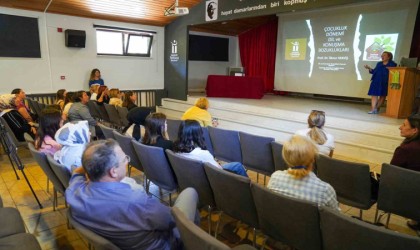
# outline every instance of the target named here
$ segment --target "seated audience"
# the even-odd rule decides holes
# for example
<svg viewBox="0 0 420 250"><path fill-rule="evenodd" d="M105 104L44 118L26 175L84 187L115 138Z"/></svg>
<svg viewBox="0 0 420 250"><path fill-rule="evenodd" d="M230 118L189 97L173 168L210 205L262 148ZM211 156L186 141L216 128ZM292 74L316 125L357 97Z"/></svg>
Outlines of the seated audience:
<svg viewBox="0 0 420 250"><path fill-rule="evenodd" d="M89 87L93 85L97 85L100 86L104 85L104 81L101 77L100 69L96 69L96 68L91 71L89 82Z"/></svg>
<svg viewBox="0 0 420 250"><path fill-rule="evenodd" d="M99 87L99 85L93 84L95 85L91 85L89 89L90 94L91 92L90 99L91 100L95 101L97 100L97 96Z"/></svg>
<svg viewBox="0 0 420 250"><path fill-rule="evenodd" d="M240 162L235 162L227 163L222 166L216 162L212 154L208 151L206 146L204 140L202 129L200 125L197 121L193 120L186 120L181 122L178 133L178 138L174 145L174 152L178 153L186 157L204 162L207 162L218 168L222 169L244 176L248 177L246 171Z"/></svg>
<svg viewBox="0 0 420 250"><path fill-rule="evenodd" d="M170 212L170 208L164 205L156 199L148 195L142 190L134 190L120 181L125 177L127 166L129 160L118 144L118 143L111 139L92 142L87 146L82 159L83 167L75 170L65 194L67 202L70 206L73 219L77 221L94 232L109 240L121 249L182 249L179 235ZM188 187L178 197L174 206L179 207L190 218L195 218L198 196L194 189Z"/></svg>
<svg viewBox="0 0 420 250"><path fill-rule="evenodd" d="M308 124L309 128L301 130L296 131L295 135L305 136L311 139L316 145L318 149L319 153L332 157L335 145L334 144L334 137L330 134L325 132L323 128L325 123L325 112L323 111L312 110L308 118Z"/></svg>
<svg viewBox="0 0 420 250"><path fill-rule="evenodd" d="M122 107L126 107L129 111L138 106L135 103L135 102L137 98L136 94L132 91L126 91L124 95L124 100L122 106Z"/></svg>
<svg viewBox="0 0 420 250"><path fill-rule="evenodd" d="M122 132L138 141L144 136L145 131L144 127L146 118L152 111L152 109L148 107L137 107L132 109L128 112L127 119L129 121L129 125Z"/></svg>
<svg viewBox="0 0 420 250"><path fill-rule="evenodd" d="M121 99L121 94L119 90L120 89L114 88L110 90L109 89L109 94L110 98L109 103L111 105L123 107L122 106L123 103Z"/></svg>
<svg viewBox="0 0 420 250"><path fill-rule="evenodd" d="M81 166L81 158L86 146L90 140L90 136L89 127L87 121L77 121L73 122L68 122L57 131L55 135L55 140L62 146L61 150L56 152L54 155L54 159L66 167L70 172L76 167Z"/></svg>
<svg viewBox="0 0 420 250"><path fill-rule="evenodd" d="M151 113L146 117L145 124L145 132L142 138L142 143L146 145L160 147L164 149L164 150L169 149L173 150L173 142L167 139L167 128L166 115L162 113Z"/></svg>
<svg viewBox="0 0 420 250"><path fill-rule="evenodd" d="M25 92L21 89L19 88L15 88L17 89L12 90L11 94L13 94L16 96L15 101L16 110L29 122L34 122L38 119L37 118L36 114L31 113L30 109L25 105L24 101L26 97L26 96Z"/></svg>
<svg viewBox="0 0 420 250"><path fill-rule="evenodd" d="M335 191L331 185L322 181L312 172L313 166L317 152L317 148L311 140L306 137L295 135L283 144L283 149L282 154L285 161L289 168L283 171L277 171L273 173L267 186L270 190L292 197L316 203L319 205L327 206L339 210L338 204Z"/></svg>
<svg viewBox="0 0 420 250"><path fill-rule="evenodd" d="M188 109L183 115L181 119L182 120L195 120L199 122L202 127L213 126L217 127L216 126L218 125L216 121L212 122L212 118L209 112L207 111L209 107L209 102L207 98L203 97L198 99L197 99L194 106Z"/></svg>
<svg viewBox="0 0 420 250"><path fill-rule="evenodd" d="M98 93L96 99L98 104L101 105L104 103L110 104L109 103L110 99L109 95L109 91L107 87L108 86L103 85L98 88Z"/></svg>
<svg viewBox="0 0 420 250"><path fill-rule="evenodd" d="M65 97L64 106L62 114L63 121L67 121L68 112L73 103L73 98L74 92L67 92Z"/></svg>
<svg viewBox="0 0 420 250"><path fill-rule="evenodd" d="M56 104L59 105L61 110L63 110L64 109L65 99L67 93L65 89L61 89L57 91L56 96Z"/></svg>
<svg viewBox="0 0 420 250"><path fill-rule="evenodd" d="M92 117L86 104L89 100L89 98L86 93L85 91L79 91L74 93L73 98L73 103L70 108L68 112L68 117L67 117L70 122L75 121L82 121L84 120L88 121L89 125L92 126L96 126L97 123L95 119Z"/></svg>
<svg viewBox="0 0 420 250"><path fill-rule="evenodd" d="M62 145L55 141L54 137L56 133L63 124L61 112L59 110L52 108L44 108L41 112L39 119L39 126L37 131L37 135L35 141L35 147L37 150L46 154L54 155L57 151L61 150Z"/></svg>

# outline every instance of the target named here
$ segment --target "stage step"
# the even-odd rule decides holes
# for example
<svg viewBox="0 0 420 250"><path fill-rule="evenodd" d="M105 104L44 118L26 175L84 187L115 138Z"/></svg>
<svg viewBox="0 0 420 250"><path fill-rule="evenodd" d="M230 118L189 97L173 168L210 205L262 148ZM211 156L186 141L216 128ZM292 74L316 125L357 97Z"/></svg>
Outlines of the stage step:
<svg viewBox="0 0 420 250"><path fill-rule="evenodd" d="M328 115L326 121L325 130L335 137L336 148L334 154L350 158L371 162L377 164L385 162L389 163L395 149L402 141L396 124L388 124L377 121L358 120L353 118L334 117L333 115ZM308 113L304 112L292 111L284 109L268 107L268 105L264 107L232 102L232 99L214 98L210 98L210 104L209 112L215 117L219 119L219 128L236 130L258 135L274 137L277 141L282 142L288 139L297 130L306 128ZM164 113L171 119L179 119L186 110L193 105L195 101L198 97L188 97L188 101L183 101L172 99L162 99L162 106L158 107L158 111Z"/></svg>

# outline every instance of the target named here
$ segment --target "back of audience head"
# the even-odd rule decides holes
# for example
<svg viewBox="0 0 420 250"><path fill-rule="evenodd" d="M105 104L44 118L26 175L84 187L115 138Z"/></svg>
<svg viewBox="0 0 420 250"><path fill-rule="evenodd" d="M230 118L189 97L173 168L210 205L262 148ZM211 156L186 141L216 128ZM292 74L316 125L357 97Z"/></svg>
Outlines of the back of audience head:
<svg viewBox="0 0 420 250"><path fill-rule="evenodd" d="M113 88L109 90L109 97L112 98L119 98L120 96L119 97L120 93L120 90L117 88Z"/></svg>
<svg viewBox="0 0 420 250"><path fill-rule="evenodd" d="M412 115L411 115L405 120L403 125L401 126L400 127L401 132L401 136L405 137L405 140L403 142L403 143L407 143L416 140L420 140L420 115L418 114L414 114ZM407 125L410 127L405 128L404 135L402 134L404 129L404 126Z"/></svg>
<svg viewBox="0 0 420 250"><path fill-rule="evenodd" d="M151 113L146 117L145 124L145 133L143 138L142 139L142 143L148 145L153 145L157 143L157 139L160 137L167 139L165 133L166 135L166 115L162 113Z"/></svg>
<svg viewBox="0 0 420 250"><path fill-rule="evenodd" d="M67 92L66 96L65 97L65 104L73 102L72 97L73 99L73 95L76 93L74 92Z"/></svg>
<svg viewBox="0 0 420 250"><path fill-rule="evenodd" d="M107 86L105 85L101 85L103 86L99 86L98 91L98 96L101 96L103 92L107 89Z"/></svg>
<svg viewBox="0 0 420 250"><path fill-rule="evenodd" d="M178 138L175 143L174 150L175 152L188 153L192 151L197 147L199 147L203 150L208 150L205 144L203 135L202 128L198 122L194 120L186 120L181 122L179 127L178 134Z"/></svg>
<svg viewBox="0 0 420 250"><path fill-rule="evenodd" d="M301 136L293 135L290 140L286 141L283 145L283 149L282 154L285 161L288 166L289 166L288 173L295 177L296 179L300 179L308 175L312 170L316 155L318 151L314 143L310 140ZM294 170L293 167L298 167Z"/></svg>
<svg viewBox="0 0 420 250"><path fill-rule="evenodd" d="M199 98L198 98L195 103L195 106L201 109L207 110L209 107L209 102L207 98L203 97Z"/></svg>
<svg viewBox="0 0 420 250"><path fill-rule="evenodd" d="M96 182L100 181L103 177L108 175L112 168L125 168L126 163L125 161L125 156L122 151L120 147L116 141L112 139L105 140L99 140L88 144L82 156L82 165L85 170L91 181Z"/></svg>
<svg viewBox="0 0 420 250"><path fill-rule="evenodd" d="M66 94L66 90L64 89L59 89L56 94L56 99L59 100L65 100Z"/></svg>
<svg viewBox="0 0 420 250"><path fill-rule="evenodd" d="M134 104L134 100L131 98L135 97L135 95L133 91L126 91L124 94L124 100L122 106L124 107L128 107L130 103Z"/></svg>
<svg viewBox="0 0 420 250"><path fill-rule="evenodd" d="M89 89L90 93L98 93L99 85L95 84L94 84L92 85L91 85Z"/></svg>
<svg viewBox="0 0 420 250"><path fill-rule="evenodd" d="M40 148L46 136L50 136L53 139L56 133L63 124L62 125L63 122L61 118L61 113L59 109L51 108L46 108L41 111L41 114L39 118L39 126L37 132L37 138L35 144L35 148L38 149Z"/></svg>
<svg viewBox="0 0 420 250"><path fill-rule="evenodd" d="M323 128L325 124L325 113L324 111L312 110L309 116L308 117L308 125L310 129L308 133L309 137L315 142L320 145L322 145L327 141L327 137L324 131L323 132Z"/></svg>

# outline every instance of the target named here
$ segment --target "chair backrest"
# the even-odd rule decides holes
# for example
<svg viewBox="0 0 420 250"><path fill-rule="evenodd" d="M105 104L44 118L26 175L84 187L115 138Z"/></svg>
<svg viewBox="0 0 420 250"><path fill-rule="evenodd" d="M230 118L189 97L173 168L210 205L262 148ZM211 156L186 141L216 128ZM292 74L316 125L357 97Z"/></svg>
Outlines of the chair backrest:
<svg viewBox="0 0 420 250"><path fill-rule="evenodd" d="M121 123L120 117L116 108L114 105L110 105L105 103L103 104L107 113L111 123L117 126L122 126L122 121Z"/></svg>
<svg viewBox="0 0 420 250"><path fill-rule="evenodd" d="M181 125L182 120L179 120L167 119L167 132L170 140L175 142L178 137L178 132L180 123Z"/></svg>
<svg viewBox="0 0 420 250"><path fill-rule="evenodd" d="M286 196L272 191L267 188L257 184L251 183L251 188L257 211L261 230L267 235L277 240L292 246L297 249L322 249L321 242L321 234L319 226L319 217L317 204L310 202Z"/></svg>
<svg viewBox="0 0 420 250"><path fill-rule="evenodd" d="M47 159L47 157L45 153L40 152L36 150L33 144L29 143L28 142L28 146L31 153L35 160L41 168L45 174L50 180L53 184L55 189L59 192L63 194L64 194L65 190L64 186L52 169Z"/></svg>
<svg viewBox="0 0 420 250"><path fill-rule="evenodd" d="M71 213L71 209L69 208L67 213L67 217L68 219L70 224L78 231L93 245L95 250L118 250L120 249L111 242L103 237L95 233L78 222L72 217Z"/></svg>
<svg viewBox="0 0 420 250"><path fill-rule="evenodd" d="M132 143L134 147L135 151L143 166L146 177L158 186L166 190L170 191L174 190L178 187L175 175L165 155L163 148L150 146L145 145L133 140Z"/></svg>
<svg viewBox="0 0 420 250"><path fill-rule="evenodd" d="M140 160L137 155L137 154L134 150L133 144L132 143L133 139L132 137L120 134L119 132L114 130L113 132L113 136L120 146L124 152L125 154L130 156L130 165L143 172L144 172L144 170Z"/></svg>
<svg viewBox="0 0 420 250"><path fill-rule="evenodd" d="M6 120L2 117L0 117L0 121L4 126L6 130L5 132L6 132L8 137L14 145L16 147L26 146L27 144L27 142L25 141L19 141L16 137L13 131L8 124Z"/></svg>
<svg viewBox="0 0 420 250"><path fill-rule="evenodd" d="M96 104L96 101L92 100L89 100L87 104L89 111L92 117L99 119L101 119L101 116L99 112L97 107L95 106L98 106L94 104Z"/></svg>
<svg viewBox="0 0 420 250"><path fill-rule="evenodd" d="M203 127L202 129L203 133L203 135L205 143L206 146L208 151L213 155L214 155L214 151L210 136L209 132L207 127Z"/></svg>
<svg viewBox="0 0 420 250"><path fill-rule="evenodd" d="M319 154L316 160L318 174L317 174L320 179L328 183L333 187L337 194L337 200L341 203L361 209L369 209L374 203L371 198L371 186L369 165L360 163L349 162L331 158L327 156Z"/></svg>
<svg viewBox="0 0 420 250"><path fill-rule="evenodd" d="M181 191L189 187L193 187L197 191L199 198L199 207L202 207L206 205L215 206L215 203L213 193L204 169L204 162L192 159L191 159L175 153L167 148L166 153L177 178L178 184Z"/></svg>
<svg viewBox="0 0 420 250"><path fill-rule="evenodd" d="M330 208L322 207L319 210L321 223L320 223L322 234L323 249L328 250L336 250L343 249L356 250L360 249L379 250L410 249L420 249L420 238L399 233L361 221L332 210Z"/></svg>
<svg viewBox="0 0 420 250"><path fill-rule="evenodd" d="M125 107L116 106L117 111L120 118L120 120L122 124L122 126L128 126L129 122L127 119L128 111L129 110Z"/></svg>
<svg viewBox="0 0 420 250"><path fill-rule="evenodd" d="M201 229L200 227L196 225L186 217L180 209L175 206L170 209L175 220L176 225L179 231L185 250L195 250L199 249L206 250L227 250L232 249Z"/></svg>
<svg viewBox="0 0 420 250"><path fill-rule="evenodd" d="M115 139L114 132L113 134L114 129L101 124L98 124L102 131L106 139Z"/></svg>
<svg viewBox="0 0 420 250"><path fill-rule="evenodd" d="M272 152L274 164L275 171L281 170L285 170L288 168L287 165L284 160L282 154L283 145L281 143L274 141L272 143L271 141Z"/></svg>
<svg viewBox="0 0 420 250"><path fill-rule="evenodd" d="M41 115L38 112L38 107L34 105L38 105L34 103L35 101L29 98L26 98L27 101L30 109L31 109L32 112L38 115Z"/></svg>
<svg viewBox="0 0 420 250"><path fill-rule="evenodd" d="M250 179L218 168L208 163L205 163L204 168L213 192L216 203L216 207L220 209L225 213L232 217L242 221L247 224L258 229L258 219L256 210L250 187Z"/></svg>
<svg viewBox="0 0 420 250"><path fill-rule="evenodd" d="M213 147L214 151L214 156L218 159L229 162L242 162L241 148L240 147L239 132L237 131L221 129L220 128L208 127L209 132Z"/></svg>
<svg viewBox="0 0 420 250"><path fill-rule="evenodd" d="M96 108L99 114L101 119L107 122L111 122L107 112L106 111L105 107L102 103L102 105L100 105L96 102L93 102L93 104Z"/></svg>
<svg viewBox="0 0 420 250"><path fill-rule="evenodd" d="M242 153L242 162L245 167L252 170L265 175L271 175L274 171L274 163L272 153L271 142L274 142L275 138L254 135L242 132L239 132L241 153Z"/></svg>
<svg viewBox="0 0 420 250"><path fill-rule="evenodd" d="M415 171L399 167L384 163L382 165L381 176L379 184L379 191L377 208L384 211L389 212L418 221L420 221L420 198L419 194L420 186L420 172Z"/></svg>
<svg viewBox="0 0 420 250"><path fill-rule="evenodd" d="M50 166L52 170L65 188L66 188L69 186L69 182L71 178L71 174L67 168L63 165L57 162L51 155L47 155L47 159Z"/></svg>

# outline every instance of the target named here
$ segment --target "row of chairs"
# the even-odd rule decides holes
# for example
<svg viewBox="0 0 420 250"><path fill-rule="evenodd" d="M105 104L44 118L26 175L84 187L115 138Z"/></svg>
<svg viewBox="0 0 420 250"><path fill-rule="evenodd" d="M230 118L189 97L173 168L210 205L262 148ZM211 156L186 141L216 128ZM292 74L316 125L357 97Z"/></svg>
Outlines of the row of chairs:
<svg viewBox="0 0 420 250"><path fill-rule="evenodd" d="M25 99L27 100L29 107L33 113L34 112L38 117L41 115L41 111L46 107L49 106L45 104L29 98Z"/></svg>
<svg viewBox="0 0 420 250"><path fill-rule="evenodd" d="M128 110L126 107L122 107L111 105L105 103L102 105L98 105L97 101L90 100L87 105L89 110L91 114L95 119L109 123L112 126L119 129L128 126L129 123L127 119Z"/></svg>

